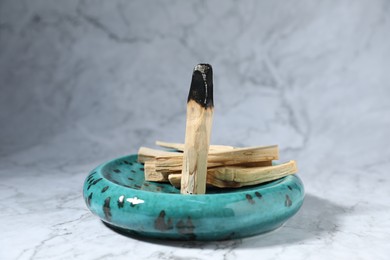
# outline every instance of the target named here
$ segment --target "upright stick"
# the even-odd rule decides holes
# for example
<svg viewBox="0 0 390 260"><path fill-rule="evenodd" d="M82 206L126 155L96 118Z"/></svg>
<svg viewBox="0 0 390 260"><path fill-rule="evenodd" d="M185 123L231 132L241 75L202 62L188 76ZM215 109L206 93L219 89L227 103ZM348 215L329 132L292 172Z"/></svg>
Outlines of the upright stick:
<svg viewBox="0 0 390 260"><path fill-rule="evenodd" d="M206 188L207 162L211 131L213 114L213 90L212 67L207 64L199 64L194 68L190 90L187 103L187 108L186 129L183 159L181 186L181 194L205 194Z"/></svg>

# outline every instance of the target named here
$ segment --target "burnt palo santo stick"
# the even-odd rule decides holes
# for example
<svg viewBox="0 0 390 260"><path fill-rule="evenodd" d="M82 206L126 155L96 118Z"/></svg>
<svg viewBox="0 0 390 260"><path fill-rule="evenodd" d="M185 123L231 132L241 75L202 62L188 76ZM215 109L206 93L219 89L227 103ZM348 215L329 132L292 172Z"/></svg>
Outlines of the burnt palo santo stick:
<svg viewBox="0 0 390 260"><path fill-rule="evenodd" d="M206 189L207 163L214 107L213 100L213 82L212 67L208 64L198 64L193 71L192 79L187 104L186 130L184 147L183 152L183 163L181 179L181 194L204 194Z"/></svg>

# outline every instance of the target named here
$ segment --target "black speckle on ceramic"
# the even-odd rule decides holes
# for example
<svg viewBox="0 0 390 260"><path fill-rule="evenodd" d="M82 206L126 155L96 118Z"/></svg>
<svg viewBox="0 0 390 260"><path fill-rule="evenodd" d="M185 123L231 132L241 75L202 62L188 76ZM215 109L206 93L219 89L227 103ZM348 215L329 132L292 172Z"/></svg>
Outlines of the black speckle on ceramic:
<svg viewBox="0 0 390 260"><path fill-rule="evenodd" d="M187 219L183 220L182 219L177 222L176 227L179 233L183 235L187 238L186 239L192 240L196 238L196 236L195 231L194 233L195 228L194 224L192 222L191 217L187 217Z"/></svg>
<svg viewBox="0 0 390 260"><path fill-rule="evenodd" d="M96 174L96 172L92 172L87 179L87 181L90 181L92 179L94 174Z"/></svg>
<svg viewBox="0 0 390 260"><path fill-rule="evenodd" d="M111 221L112 214L111 213L110 202L111 198L109 197L107 197L104 202L103 206L103 210L105 218L107 221Z"/></svg>
<svg viewBox="0 0 390 260"><path fill-rule="evenodd" d="M252 196L250 194L246 194L246 198L249 203L253 205L254 203L255 205L255 201L254 201Z"/></svg>
<svg viewBox="0 0 390 260"><path fill-rule="evenodd" d="M285 197L285 207L291 207L292 203L291 199L290 199L289 195L286 194Z"/></svg>
<svg viewBox="0 0 390 260"><path fill-rule="evenodd" d="M121 195L118 199L117 206L118 204L118 208L123 208L124 202L124 197L125 199L124 195Z"/></svg>
<svg viewBox="0 0 390 260"><path fill-rule="evenodd" d="M95 180L93 178L88 182L89 184L87 190L88 190L94 185L95 185L103 179L104 178L100 178Z"/></svg>
<svg viewBox="0 0 390 260"><path fill-rule="evenodd" d="M100 178L96 180L91 184L94 185L95 185L103 179L104 178Z"/></svg>
<svg viewBox="0 0 390 260"><path fill-rule="evenodd" d="M91 201L93 194L92 192L91 192L87 199L87 205L90 206L91 205Z"/></svg>
<svg viewBox="0 0 390 260"><path fill-rule="evenodd" d="M166 231L172 229L173 227L172 221L171 218L168 218L166 221L165 218L166 214L164 210L162 210L156 219L154 223L155 230L156 229L162 231Z"/></svg>

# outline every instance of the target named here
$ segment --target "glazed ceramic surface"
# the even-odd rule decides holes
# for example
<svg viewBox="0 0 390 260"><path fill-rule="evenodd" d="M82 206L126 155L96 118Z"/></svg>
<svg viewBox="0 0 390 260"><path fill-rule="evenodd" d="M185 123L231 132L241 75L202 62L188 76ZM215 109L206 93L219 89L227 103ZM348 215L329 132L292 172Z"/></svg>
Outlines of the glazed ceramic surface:
<svg viewBox="0 0 390 260"><path fill-rule="evenodd" d="M143 164L137 163L137 155L130 155L110 161L99 166L90 173L84 182L83 193L88 208L110 226L133 235L139 235L153 238L187 240L220 240L245 237L269 231L281 226L285 221L296 213L302 205L304 196L304 189L301 181L295 174L265 184L235 189L208 189L206 195L180 195L180 191L169 184L149 182L145 181Z"/></svg>

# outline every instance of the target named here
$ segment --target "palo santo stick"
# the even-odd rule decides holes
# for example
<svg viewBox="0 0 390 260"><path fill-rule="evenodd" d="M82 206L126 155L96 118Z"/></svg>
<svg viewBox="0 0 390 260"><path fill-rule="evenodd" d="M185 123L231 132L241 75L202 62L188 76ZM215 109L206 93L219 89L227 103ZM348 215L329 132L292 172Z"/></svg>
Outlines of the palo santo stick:
<svg viewBox="0 0 390 260"><path fill-rule="evenodd" d="M144 147L140 147L139 151L138 152L138 162L143 163L147 162L145 161L153 160L157 157L166 156L170 157L169 156L173 157L179 155L181 159L182 157L182 153L172 152L164 151L150 148Z"/></svg>
<svg viewBox="0 0 390 260"><path fill-rule="evenodd" d="M266 161L270 161L279 159L279 153L277 145L271 145L273 146L253 147L239 148L232 150L215 153L210 155L209 161L212 163L221 163L225 165L232 165L236 164L257 162Z"/></svg>
<svg viewBox="0 0 390 260"><path fill-rule="evenodd" d="M254 164L262 162L268 162L274 160L278 160L279 154L278 148L275 144L274 146L257 147L239 148L228 151L211 153L208 155L207 166L209 167L213 167L225 165ZM182 171L182 164L181 155L182 154L178 153L174 156L164 156L166 155L156 157L156 171L163 172L171 171L175 172Z"/></svg>
<svg viewBox="0 0 390 260"><path fill-rule="evenodd" d="M169 173L167 172L157 172L155 169L155 161L151 160L147 161L146 161L144 165L144 170L145 180L148 181L163 182L167 182Z"/></svg>
<svg viewBox="0 0 390 260"><path fill-rule="evenodd" d="M173 143L160 141L156 141L156 145L166 148L174 149L180 151L184 151L184 144L178 143ZM229 150L235 149L236 148L232 146L220 145L209 145L209 153L226 151Z"/></svg>
<svg viewBox="0 0 390 260"><path fill-rule="evenodd" d="M254 185L274 180L293 174L297 172L297 167L295 161L290 161L283 164L273 166L265 167L248 168L236 167L221 167L210 169L208 169L207 180L207 184L217 187L224 188L236 188L244 186ZM170 174L168 178L171 184L176 187L180 186L181 174Z"/></svg>
<svg viewBox="0 0 390 260"><path fill-rule="evenodd" d="M234 166L224 167L219 167L211 169L208 173L212 176L221 180L228 181L243 183L256 182L260 180L264 180L268 181L271 179L279 178L284 176L287 174L296 173L297 169L295 161L291 160L289 162L273 166L263 167L252 167L246 168Z"/></svg>
<svg viewBox="0 0 390 260"><path fill-rule="evenodd" d="M207 162L213 114L213 92L212 67L207 64L198 64L194 69L187 104L186 131L183 155L181 186L181 194L204 194L206 190Z"/></svg>
<svg viewBox="0 0 390 260"><path fill-rule="evenodd" d="M144 169L145 180L149 181L162 182L168 182L168 176L171 174L180 174L180 171L173 171L168 168L167 168L162 171L156 171L156 160L149 160L145 162ZM264 162L248 163L240 164L239 167L235 167L237 168L242 168L244 173L246 168L251 167L263 167L272 166L272 161L266 161ZM208 174L212 171L211 164L209 164L208 167ZM221 167L217 167L217 169L220 168L224 168L223 166ZM256 172L254 168L252 172ZM251 174L251 172L248 173ZM233 166L232 169L234 168Z"/></svg>

